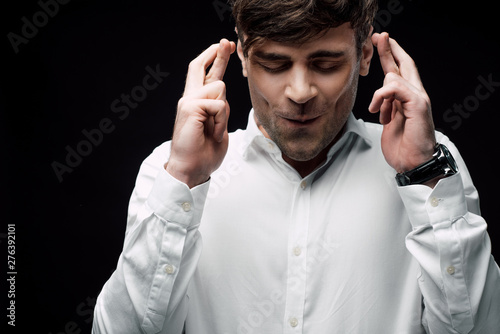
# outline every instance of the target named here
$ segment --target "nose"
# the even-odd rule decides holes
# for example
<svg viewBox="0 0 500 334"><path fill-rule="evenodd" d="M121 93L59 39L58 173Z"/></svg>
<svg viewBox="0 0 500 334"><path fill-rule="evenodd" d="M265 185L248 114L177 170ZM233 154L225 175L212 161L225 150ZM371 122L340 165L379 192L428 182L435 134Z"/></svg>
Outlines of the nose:
<svg viewBox="0 0 500 334"><path fill-rule="evenodd" d="M313 83L307 70L299 69L290 72L289 82L288 83L285 90L285 96L291 100L298 104L303 104L315 97L318 93L317 87Z"/></svg>

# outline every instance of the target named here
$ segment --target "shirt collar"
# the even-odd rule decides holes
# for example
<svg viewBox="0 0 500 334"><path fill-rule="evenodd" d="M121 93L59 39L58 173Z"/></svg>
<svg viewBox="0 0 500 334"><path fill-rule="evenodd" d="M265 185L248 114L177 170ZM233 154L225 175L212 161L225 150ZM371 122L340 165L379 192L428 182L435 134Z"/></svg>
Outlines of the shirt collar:
<svg viewBox="0 0 500 334"><path fill-rule="evenodd" d="M277 153L279 150L272 140L266 138L257 126L254 116L254 110L253 107L249 113L247 127L245 133L243 145L240 151L245 159L247 158L249 150L255 145L259 146L270 153ZM368 146L372 147L372 142L364 123L362 120L357 120L351 111L348 117L342 138L352 135L356 135L362 139ZM334 145L328 154L330 155L333 150L337 145ZM339 143L345 141L339 140Z"/></svg>

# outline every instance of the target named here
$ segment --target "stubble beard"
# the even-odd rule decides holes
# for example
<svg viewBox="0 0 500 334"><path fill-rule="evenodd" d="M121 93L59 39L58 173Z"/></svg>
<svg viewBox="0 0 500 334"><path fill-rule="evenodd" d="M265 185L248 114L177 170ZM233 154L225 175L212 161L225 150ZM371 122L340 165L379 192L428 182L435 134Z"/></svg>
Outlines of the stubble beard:
<svg viewBox="0 0 500 334"><path fill-rule="evenodd" d="M282 124L277 124L276 118L273 118L266 115L260 115L256 114L259 123L265 130L271 139L280 149L285 156L295 161L304 162L310 161L316 157L324 150L332 144L342 131L351 109L344 111L339 115L333 114L330 120L317 130L308 128L298 129L290 129L284 128ZM320 117L328 117L328 113L335 113L335 111L329 111ZM277 115L272 110L271 115Z"/></svg>
<svg viewBox="0 0 500 334"><path fill-rule="evenodd" d="M320 136L309 128L290 130L281 125L276 120L280 118L275 115L280 115L280 108L273 108L265 102L264 108L269 108L270 110L261 113L257 111L256 105L254 102L255 115L259 124L264 128L270 138L280 149L285 156L295 161L302 162L311 161L327 148L332 146L335 142L339 140L344 130L348 118L354 106L357 94L359 72L355 72L354 78L350 83L349 88L343 93L347 95L339 97L335 103L319 107L321 111L316 114L322 114L322 117L326 117L330 118L318 131ZM305 114L316 115L314 111L318 110L318 107L311 105L309 110L304 111Z"/></svg>

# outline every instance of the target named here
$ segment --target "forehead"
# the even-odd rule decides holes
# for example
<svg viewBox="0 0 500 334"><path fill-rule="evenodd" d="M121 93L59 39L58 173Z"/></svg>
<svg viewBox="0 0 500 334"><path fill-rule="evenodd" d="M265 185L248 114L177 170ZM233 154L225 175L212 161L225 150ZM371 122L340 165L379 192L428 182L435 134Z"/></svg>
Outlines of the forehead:
<svg viewBox="0 0 500 334"><path fill-rule="evenodd" d="M317 38L308 42L299 44L291 43L284 43L267 40L251 49L248 55L251 57L256 54L269 53L277 54L297 59L305 57L306 58L313 54L318 54L318 52L327 51L332 53L343 54L347 56L356 56L356 39L354 30L351 27L349 23L345 23L338 27L332 28L325 31Z"/></svg>

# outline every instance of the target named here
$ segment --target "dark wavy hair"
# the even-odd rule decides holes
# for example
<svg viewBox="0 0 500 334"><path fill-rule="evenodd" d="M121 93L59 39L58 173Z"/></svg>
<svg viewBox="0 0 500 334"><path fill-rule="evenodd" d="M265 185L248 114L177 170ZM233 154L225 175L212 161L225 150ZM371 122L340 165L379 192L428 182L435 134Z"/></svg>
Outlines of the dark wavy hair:
<svg viewBox="0 0 500 334"><path fill-rule="evenodd" d="M361 48L369 33L378 8L377 0L229 0L238 31L238 35L243 47L244 54L247 58L250 49L266 40L271 40L276 42L300 44L313 39L320 37L327 29L337 27L349 21L356 34L356 42L359 55Z"/></svg>

